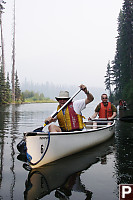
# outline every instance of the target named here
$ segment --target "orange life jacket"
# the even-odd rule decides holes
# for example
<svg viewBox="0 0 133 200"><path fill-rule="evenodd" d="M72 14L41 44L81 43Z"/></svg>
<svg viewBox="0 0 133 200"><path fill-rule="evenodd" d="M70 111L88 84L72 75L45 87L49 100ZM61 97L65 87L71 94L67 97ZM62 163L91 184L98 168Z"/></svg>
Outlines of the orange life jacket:
<svg viewBox="0 0 133 200"><path fill-rule="evenodd" d="M83 127L83 119L82 115L76 114L76 112L74 110L73 106L73 102L72 102L68 104L64 113L63 113L62 109L57 115L57 117L59 125L60 126L62 130L67 131L82 129L83 129L84 125ZM60 108L60 106L58 106L57 109L58 111Z"/></svg>
<svg viewBox="0 0 133 200"><path fill-rule="evenodd" d="M121 106L123 106L123 102L121 100L119 104Z"/></svg>
<svg viewBox="0 0 133 200"><path fill-rule="evenodd" d="M106 118L111 117L113 113L112 110L111 106L111 102L108 102L108 105L106 106L105 107L103 103L101 103L101 107L99 113L99 118Z"/></svg>

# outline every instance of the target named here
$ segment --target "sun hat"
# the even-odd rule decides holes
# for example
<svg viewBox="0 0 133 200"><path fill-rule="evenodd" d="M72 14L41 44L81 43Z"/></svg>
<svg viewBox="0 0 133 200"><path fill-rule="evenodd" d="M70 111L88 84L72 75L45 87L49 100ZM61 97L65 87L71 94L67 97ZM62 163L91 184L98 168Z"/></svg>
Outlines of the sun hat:
<svg viewBox="0 0 133 200"><path fill-rule="evenodd" d="M69 96L69 92L67 91L60 91L59 96L57 97L55 97L57 101L60 99L69 99L70 97Z"/></svg>

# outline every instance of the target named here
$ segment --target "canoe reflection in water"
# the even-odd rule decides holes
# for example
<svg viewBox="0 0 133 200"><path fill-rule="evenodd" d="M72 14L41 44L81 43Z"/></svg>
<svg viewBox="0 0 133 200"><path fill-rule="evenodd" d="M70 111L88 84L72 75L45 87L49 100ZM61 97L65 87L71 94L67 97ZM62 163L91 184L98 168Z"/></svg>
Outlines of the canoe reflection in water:
<svg viewBox="0 0 133 200"><path fill-rule="evenodd" d="M107 155L113 152L114 146L114 137L102 144L95 147L96 148L89 149L83 152L72 155L53 162L43 166L39 168L34 169L29 172L28 177L25 183L24 199L28 200L39 199L40 199L46 195L50 194L54 189L55 191L55 197L61 200L65 200L70 198L69 197L72 195L72 191L82 192L85 196L85 200L90 200L92 199L93 191L90 191L84 187L86 186L82 184L80 177L81 173L83 173L83 170L87 170L89 168L94 164L100 161L102 165L103 164L106 164L106 155Z"/></svg>
<svg viewBox="0 0 133 200"><path fill-rule="evenodd" d="M81 183L80 176L82 172L78 172L74 174L69 177L65 184L58 189L56 189L55 196L56 197L59 199L68 199L68 197L72 195L72 191L75 191L82 192L86 195L86 199L84 200L91 200L92 194L92 192L88 190L86 190L84 185Z"/></svg>

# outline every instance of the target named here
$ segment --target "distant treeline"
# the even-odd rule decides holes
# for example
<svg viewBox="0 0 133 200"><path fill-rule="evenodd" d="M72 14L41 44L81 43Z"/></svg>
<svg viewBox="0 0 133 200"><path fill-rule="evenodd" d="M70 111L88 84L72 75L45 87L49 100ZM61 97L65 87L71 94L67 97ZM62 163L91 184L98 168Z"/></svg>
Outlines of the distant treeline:
<svg viewBox="0 0 133 200"><path fill-rule="evenodd" d="M30 82L26 80L24 80L26 81L21 84L21 88L22 92L27 90L30 91L39 92L40 94L43 93L45 97L49 97L51 99L55 100L55 98L59 93L62 90L68 90L70 95L73 95L76 91L77 89L78 91L78 86L63 84L59 85L55 83L52 83L47 81L43 83L39 84L40 83Z"/></svg>
<svg viewBox="0 0 133 200"><path fill-rule="evenodd" d="M60 91L69 91L70 98L78 89L79 91L79 85L81 84L80 81L78 85L76 85L60 84L49 82L48 81L41 84L33 82L32 82L25 80L26 81L21 84L21 90L24 91L29 90L27 91L32 91L36 92L43 93L45 97L49 97L51 99L55 100L55 96L56 97L58 96ZM98 101L101 100L101 94L106 92L104 88L98 87L93 87L89 85L90 84L88 80L88 85L87 83L86 85L89 91L93 94L94 98L94 101ZM82 91L74 98L77 99L81 99L86 97L86 95Z"/></svg>
<svg viewBox="0 0 133 200"><path fill-rule="evenodd" d="M27 91L22 92L23 101L26 102L53 102L53 101L49 99L51 98L46 97L48 98L44 97L44 94L42 93L38 94L40 93L36 92L25 90Z"/></svg>
<svg viewBox="0 0 133 200"><path fill-rule="evenodd" d="M9 73L7 73L7 78L5 78L5 76L3 72L3 68L1 66L0 69L0 104L5 104L16 103L33 102L53 102L50 98L46 97L45 98L43 93L41 93L35 92L26 90L26 91L21 92L20 85L17 73L17 71L16 70L15 77L15 102L12 102L12 95L11 84L9 78Z"/></svg>
<svg viewBox="0 0 133 200"><path fill-rule="evenodd" d="M122 9L119 14L118 21L118 33L116 47L116 53L114 59L111 63L109 62L108 61L106 74L105 78L105 82L106 88L110 91L110 95L111 99L115 101L121 99L122 99L126 100L129 104L133 102L133 0L124 0L123 6Z"/></svg>

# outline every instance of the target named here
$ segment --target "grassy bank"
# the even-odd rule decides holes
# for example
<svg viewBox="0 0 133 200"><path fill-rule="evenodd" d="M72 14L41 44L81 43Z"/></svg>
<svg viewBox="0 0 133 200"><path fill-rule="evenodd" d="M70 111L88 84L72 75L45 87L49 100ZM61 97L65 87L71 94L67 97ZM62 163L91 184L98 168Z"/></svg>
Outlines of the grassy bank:
<svg viewBox="0 0 133 200"><path fill-rule="evenodd" d="M57 101L51 100L37 100L25 99L25 101L21 103L57 103Z"/></svg>

